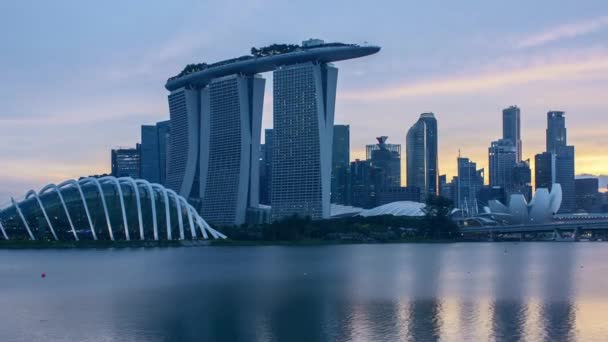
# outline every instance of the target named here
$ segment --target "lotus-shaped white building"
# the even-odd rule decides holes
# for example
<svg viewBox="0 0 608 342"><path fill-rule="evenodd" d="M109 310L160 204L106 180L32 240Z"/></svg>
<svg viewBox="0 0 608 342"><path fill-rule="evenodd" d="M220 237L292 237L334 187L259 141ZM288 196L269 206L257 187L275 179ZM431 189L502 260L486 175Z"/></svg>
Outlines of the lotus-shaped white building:
<svg viewBox="0 0 608 342"><path fill-rule="evenodd" d="M562 189L560 184L553 184L550 192L545 188L541 188L537 189L535 194L529 204L522 194L512 194L510 198L508 207L496 200L489 201L488 206L484 208L486 215L490 214L510 224L541 224L550 221L553 215L559 210L562 199Z"/></svg>
<svg viewBox="0 0 608 342"><path fill-rule="evenodd" d="M30 190L22 201L12 200L8 207L0 209L0 239L45 240L135 240L156 240L215 239L225 239L224 235L210 227L207 223L187 201L173 191L160 185L127 177L119 178L109 176L100 178L85 178L78 181L68 180L58 185L50 184L44 187L38 192Z"/></svg>

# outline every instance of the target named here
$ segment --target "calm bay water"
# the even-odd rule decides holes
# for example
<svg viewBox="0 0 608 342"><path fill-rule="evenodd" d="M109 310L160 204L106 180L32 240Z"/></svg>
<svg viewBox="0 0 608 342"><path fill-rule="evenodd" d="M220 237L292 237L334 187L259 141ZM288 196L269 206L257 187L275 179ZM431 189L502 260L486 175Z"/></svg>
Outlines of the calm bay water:
<svg viewBox="0 0 608 342"><path fill-rule="evenodd" d="M298 247L214 247L161 249L0 251L0 341L346 341L453 340L608 341L608 243L465 243L460 244L411 244Z"/></svg>

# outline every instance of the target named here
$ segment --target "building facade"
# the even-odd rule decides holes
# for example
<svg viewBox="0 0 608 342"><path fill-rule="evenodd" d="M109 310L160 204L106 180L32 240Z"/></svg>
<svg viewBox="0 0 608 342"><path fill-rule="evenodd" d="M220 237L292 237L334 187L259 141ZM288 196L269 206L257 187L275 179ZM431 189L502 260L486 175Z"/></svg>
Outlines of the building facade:
<svg viewBox="0 0 608 342"><path fill-rule="evenodd" d="M555 172L555 154L548 152L544 152L539 154L535 155L535 189L543 188L550 189L551 185L555 182L554 176Z"/></svg>
<svg viewBox="0 0 608 342"><path fill-rule="evenodd" d="M520 109L516 106L510 106L509 108L503 109L502 113L503 123L503 139L511 140L516 149L516 161L518 162L522 161L522 151L521 128L521 121L520 117L521 113Z"/></svg>
<svg viewBox="0 0 608 342"><path fill-rule="evenodd" d="M454 188L452 182L448 182L447 179L447 175L444 174L439 176L439 194L440 196L448 199L453 200L455 199L454 192Z"/></svg>
<svg viewBox="0 0 608 342"><path fill-rule="evenodd" d="M332 152L331 194L331 203L344 204L349 204L349 179L350 157L350 132L349 125L334 125Z"/></svg>
<svg viewBox="0 0 608 342"><path fill-rule="evenodd" d="M531 169L529 164L529 160L525 160L517 163L513 169L512 174L512 188L508 190L511 195L516 193L524 195L526 201L530 201L532 197L532 185Z"/></svg>
<svg viewBox="0 0 608 342"><path fill-rule="evenodd" d="M428 195L438 195L438 134L437 121L433 113L422 113L418 121L408 130L406 138L406 145L407 157L406 155L407 183L407 187L416 187L421 189L421 201L424 201Z"/></svg>
<svg viewBox="0 0 608 342"><path fill-rule="evenodd" d="M201 92L201 129L206 131L201 134L200 153L200 170L199 193L202 199L201 214L211 222L222 225L241 224L245 222L247 208L259 206L259 159L262 110L265 80L259 76L248 76L234 75L214 80Z"/></svg>
<svg viewBox="0 0 608 342"><path fill-rule="evenodd" d="M153 125L145 125L141 126L141 178L153 183L165 184L166 180L167 160L167 155L169 147L170 131L170 121L163 121Z"/></svg>
<svg viewBox="0 0 608 342"><path fill-rule="evenodd" d="M455 206L468 215L476 215L478 212L478 193L484 184L484 170L480 169L478 170L475 162L471 161L467 158L460 157L457 159L458 175L455 186L456 186L456 197Z"/></svg>
<svg viewBox="0 0 608 342"><path fill-rule="evenodd" d="M336 43L326 44L318 39L299 46L295 45L276 44L258 49L252 47L251 54L211 64L204 63L188 65L177 75L168 79L165 88L171 92L168 96L172 131L168 161L167 185L196 205L209 222L219 225L237 225L245 222L248 210L255 211L260 209L259 173L262 108L265 80L258 74L275 70L274 104L275 116L272 145L268 140L264 149L273 155L265 161L270 163L270 198L274 220L292 214L308 215L315 218L328 217L331 176L331 149L337 70L328 63L371 55L381 50L376 46ZM305 163L308 169L298 169L298 163Z"/></svg>
<svg viewBox="0 0 608 342"><path fill-rule="evenodd" d="M111 172L112 176L117 177L129 177L137 179L140 178L140 146L138 143L135 148L123 148L113 149L111 152Z"/></svg>
<svg viewBox="0 0 608 342"><path fill-rule="evenodd" d="M546 151L549 152L556 153L556 149L560 146L567 146L567 131L565 125L565 112L561 111L549 111L547 114L546 146Z"/></svg>
<svg viewBox="0 0 608 342"><path fill-rule="evenodd" d="M400 187L393 187L391 188L385 188L378 191L376 195L376 206L379 206L395 202L406 201L415 202L419 202L420 196L420 188Z"/></svg>
<svg viewBox="0 0 608 342"><path fill-rule="evenodd" d="M371 165L370 160L360 160L358 159L350 163L350 173L351 205L355 207L363 208L367 209L375 207L376 199L376 193L377 173Z"/></svg>
<svg viewBox="0 0 608 342"><path fill-rule="evenodd" d="M265 139L265 143L261 148L260 171L260 186L259 190L260 196L260 204L266 205L270 205L272 180L272 171L273 137L273 129L265 129L264 133Z"/></svg>
<svg viewBox="0 0 608 342"><path fill-rule="evenodd" d="M328 64L308 62L300 64L282 67L275 71L273 77L273 95L274 106L273 127L274 141L273 152L271 200L272 206L272 219L277 220L291 215L308 216L314 219L330 218L330 205L333 133L335 101L338 69Z"/></svg>
<svg viewBox="0 0 608 342"><path fill-rule="evenodd" d="M169 96L171 119L171 148L167 181L167 186L187 198L199 199L201 215L206 215L209 222L219 225L241 224L245 222L247 207L257 207L259 200L259 164L261 121L265 80L259 76L230 75L213 80L203 88L197 89L180 88L174 91Z"/></svg>
<svg viewBox="0 0 608 342"><path fill-rule="evenodd" d="M575 150L574 146L569 146L560 146L556 147L555 160L555 183L561 184L562 192L562 202L558 213L571 213L575 211L576 207L575 173Z"/></svg>
<svg viewBox="0 0 608 342"><path fill-rule="evenodd" d="M490 186L496 186L505 188L507 190L512 187L513 179L512 181L513 169L516 165L517 151L511 140L505 139L501 139L492 142L488 150L489 162L489 182Z"/></svg>
<svg viewBox="0 0 608 342"><path fill-rule="evenodd" d="M602 197L599 192L599 178L582 178L575 180L576 206L576 211L583 211L589 213L596 213L602 211Z"/></svg>
<svg viewBox="0 0 608 342"><path fill-rule="evenodd" d="M366 152L367 158L371 163L372 167L377 169L383 174L377 185L380 188L396 188L401 187L401 146L397 144L387 144L386 142L388 138L387 136L376 137L378 143L373 145L366 145Z"/></svg>

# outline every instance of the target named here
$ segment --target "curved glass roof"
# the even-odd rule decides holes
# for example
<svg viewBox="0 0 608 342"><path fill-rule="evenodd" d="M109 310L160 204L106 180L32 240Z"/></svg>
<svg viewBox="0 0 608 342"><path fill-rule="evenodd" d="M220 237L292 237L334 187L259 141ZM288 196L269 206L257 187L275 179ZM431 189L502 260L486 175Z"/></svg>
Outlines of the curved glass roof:
<svg viewBox="0 0 608 342"><path fill-rule="evenodd" d="M11 198L11 204L0 211L0 237L4 239L45 240L79 240L83 239L96 240L155 240L216 239L225 239L224 235L210 227L207 223L187 201L173 191L158 184L150 183L144 180L136 180L129 177L117 178L109 176L100 178L84 178L77 181L69 180L57 185L51 183L37 192L31 189L20 202Z"/></svg>
<svg viewBox="0 0 608 342"><path fill-rule="evenodd" d="M402 216L424 216L425 214L423 210L425 208L425 204L423 203L408 201L398 201L379 206L374 208L362 211L359 215L364 217L373 216L387 215Z"/></svg>

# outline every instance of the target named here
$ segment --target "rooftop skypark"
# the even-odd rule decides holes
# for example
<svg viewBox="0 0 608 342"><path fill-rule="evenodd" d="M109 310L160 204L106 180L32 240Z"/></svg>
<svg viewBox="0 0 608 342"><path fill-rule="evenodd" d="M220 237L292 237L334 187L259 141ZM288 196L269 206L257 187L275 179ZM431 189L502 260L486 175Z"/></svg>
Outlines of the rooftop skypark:
<svg viewBox="0 0 608 342"><path fill-rule="evenodd" d="M309 44L305 45L289 44L274 44L264 47L259 48L253 47L251 49L251 54L210 64L204 62L202 63L189 64L176 76L169 78L170 81L193 73L211 68L251 59L261 57L265 57L300 51L306 50L314 48L333 47L349 46L358 47L359 45L355 44L333 43L320 43L318 44Z"/></svg>
<svg viewBox="0 0 608 342"><path fill-rule="evenodd" d="M274 70L279 66L300 63L310 61L316 61L325 63L370 55L379 51L380 47L354 44L336 43L325 43L321 40L311 39L301 45L293 44L274 44L260 48L252 47L250 54L209 64L205 62L193 64L189 64L177 75L168 79L166 89L173 90L186 85L204 85L209 79L235 73L252 74Z"/></svg>

